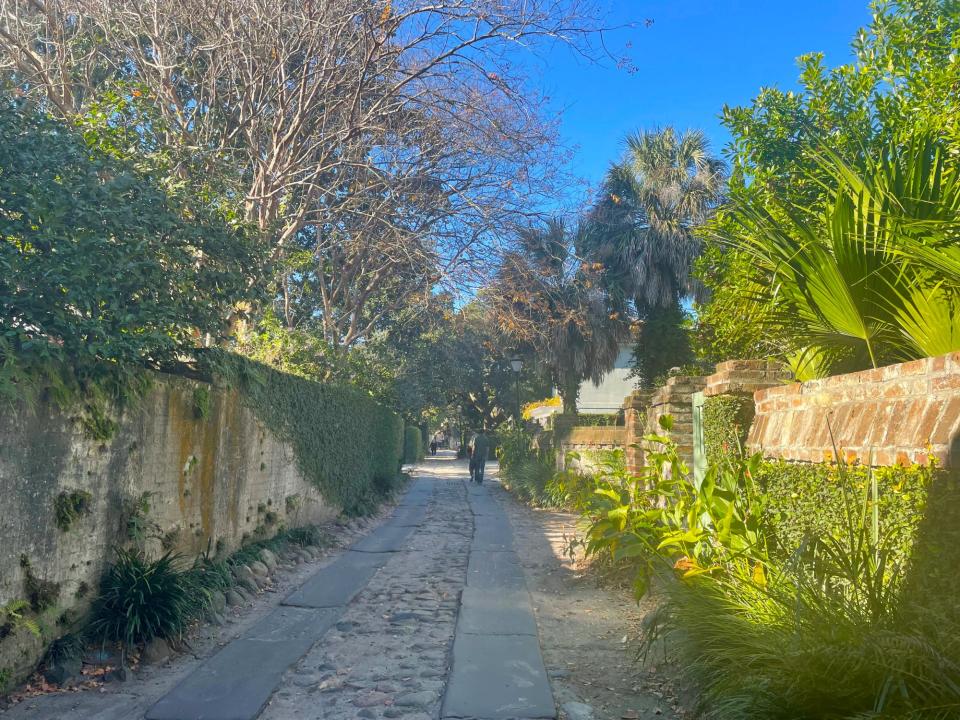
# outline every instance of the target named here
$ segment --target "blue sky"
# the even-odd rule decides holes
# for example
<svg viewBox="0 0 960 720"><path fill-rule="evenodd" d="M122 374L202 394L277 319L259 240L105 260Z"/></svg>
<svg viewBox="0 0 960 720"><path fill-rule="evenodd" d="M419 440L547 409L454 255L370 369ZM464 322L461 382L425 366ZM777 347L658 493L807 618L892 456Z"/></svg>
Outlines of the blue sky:
<svg viewBox="0 0 960 720"><path fill-rule="evenodd" d="M599 182L610 162L620 154L624 135L633 130L671 124L679 128L697 127L707 132L717 153L730 140L718 117L724 104L748 104L762 86L797 88L797 56L810 51L824 51L828 67L851 60L850 43L857 29L869 23L870 14L866 0L608 0L613 25L639 21L641 26L609 34L605 39L611 50L622 50L629 42L632 47L626 51L638 69L633 75L609 62L599 66L575 57L569 50L558 46L544 57L543 84L558 108L564 108L562 132L565 143L576 148L571 170L593 184ZM654 21L648 28L643 21L647 18Z"/></svg>

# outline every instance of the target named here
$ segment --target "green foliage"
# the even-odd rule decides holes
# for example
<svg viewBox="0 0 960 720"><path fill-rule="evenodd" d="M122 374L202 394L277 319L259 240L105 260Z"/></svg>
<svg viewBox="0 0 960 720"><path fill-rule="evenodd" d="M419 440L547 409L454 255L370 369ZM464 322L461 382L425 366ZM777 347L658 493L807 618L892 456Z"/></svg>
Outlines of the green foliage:
<svg viewBox="0 0 960 720"><path fill-rule="evenodd" d="M155 561L148 561L140 551L118 549L115 563L106 572L101 582L100 593L94 604L92 620L89 629L91 636L100 640L119 641L129 648L157 637L177 642L190 621L195 617L197 608L196 597L190 594L194 588L177 566L181 558L168 552Z"/></svg>
<svg viewBox="0 0 960 720"><path fill-rule="evenodd" d="M591 232L583 222L573 230L559 217L543 225L524 228L517 234L517 249L504 256L495 282L485 297L495 311L498 325L512 342L533 350L538 363L548 372L563 401L564 413L575 414L581 383L588 378L597 384L613 366L620 350L620 343L627 337L627 324L619 306L600 280L599 265L583 261L581 251Z"/></svg>
<svg viewBox="0 0 960 720"><path fill-rule="evenodd" d="M261 550L266 549L278 554L284 547L290 544L302 546L310 546L323 547L332 544L332 539L326 533L316 526L304 526L287 530L281 530L272 537L257 541L246 543L225 561L226 566L231 567L248 564L260 558Z"/></svg>
<svg viewBox="0 0 960 720"><path fill-rule="evenodd" d="M255 297L259 258L242 228L229 225L207 206L191 203L125 162L92 148L73 129L0 99L0 172L3 176L0 227L0 393L7 398L28 397L40 387L52 384L83 397L91 387L98 387L112 400L121 398L135 368L173 363L196 345L195 333L224 337L226 319L237 302ZM89 417L93 436L105 439L115 430L101 408Z"/></svg>
<svg viewBox="0 0 960 720"><path fill-rule="evenodd" d="M633 133L626 138L626 150L622 159L611 166L591 217L591 226L584 253L604 267L604 284L623 302L632 302L639 319L655 319L658 307L667 311L662 324L672 332L671 343L684 350L684 339L676 331L677 302L697 293L690 274L702 245L694 230L709 218L723 194L725 174L724 162L712 156L707 138L701 131L679 132L670 126L662 129ZM658 373L655 368L644 368L647 381ZM673 365L683 363L683 357L666 361Z"/></svg>
<svg viewBox="0 0 960 720"><path fill-rule="evenodd" d="M870 27L861 30L853 42L857 62L829 69L820 53L801 57L800 93L765 88L749 107L724 108L724 121L733 136L733 168L729 190L734 208L751 208L746 230L741 213L718 217L705 235L712 243L700 267L700 276L712 292L710 302L698 307L698 354L712 360L748 357L794 357L798 368L812 376L909 357L939 354L958 345L955 317L956 251L933 237L956 223L956 196L947 191L957 183L939 174L919 139L936 138L946 174L955 173L960 137L956 90L960 69L956 58L960 35L960 12L951 0L901 0L876 4ZM921 257L904 221L922 219ZM841 156L852 171L839 178L836 162L824 162L825 155ZM910 259L904 278L896 275L904 258Z"/></svg>
<svg viewBox="0 0 960 720"><path fill-rule="evenodd" d="M700 377L711 374L713 370L711 365L703 363L691 362L683 365L670 368L670 370L658 376L653 379L652 388L657 388L665 386L671 377Z"/></svg>
<svg viewBox="0 0 960 720"><path fill-rule="evenodd" d="M553 455L548 449L535 448L531 436L518 428L497 434L498 447L496 451L499 464L501 482L510 491L523 501L538 506L554 505L547 487L555 474Z"/></svg>
<svg viewBox="0 0 960 720"><path fill-rule="evenodd" d="M840 529L811 530L798 551L784 558L755 564L748 574L725 565L710 575L669 584L660 627L674 634L690 679L701 689L700 708L704 717L720 719L750 717L763 719L812 718L949 718L960 712L960 620L954 603L942 597L955 591L955 577L934 592L924 576L932 563L956 565L957 550L933 552L924 540L915 545L909 564L899 523L877 521L896 512L878 504L879 484L868 473L866 489L849 482L841 466L838 481L848 488L842 499ZM958 533L955 526L947 524L932 530L952 545ZM819 512L806 507L795 510L815 516Z"/></svg>
<svg viewBox="0 0 960 720"><path fill-rule="evenodd" d="M828 372L845 372L949 352L960 348L960 328L955 307L960 286L960 253L952 239L960 213L960 174L955 160L927 135L920 136L885 149L879 160L866 159L860 169L826 148L818 156L818 169L828 187L823 205L812 211L772 198L739 197L725 213L730 224L718 231L721 240L751 255L757 271L769 279L762 294L742 301L773 305L767 319L787 342L784 350L801 380Z"/></svg>
<svg viewBox="0 0 960 720"><path fill-rule="evenodd" d="M413 464L420 461L424 458L424 452L422 438L422 434L420 428L413 426L406 426L404 433L404 439L403 462L406 464Z"/></svg>
<svg viewBox="0 0 960 720"><path fill-rule="evenodd" d="M623 425L624 420L622 411L615 413L584 413L576 415L576 426L595 427L603 427Z"/></svg>
<svg viewBox="0 0 960 720"><path fill-rule="evenodd" d="M647 388L657 387L672 367L689 365L695 360L690 341L689 318L677 302L664 307L654 307L647 311L638 332L634 350L634 365L631 375L637 378L641 386Z"/></svg>
<svg viewBox="0 0 960 720"><path fill-rule="evenodd" d="M77 520L90 514L91 510L92 496L89 492L80 490L73 490L60 492L54 500L55 521L58 528L65 532L69 530Z"/></svg>
<svg viewBox="0 0 960 720"><path fill-rule="evenodd" d="M872 504L878 515L879 530L888 537L892 556L902 564L910 557L914 539L925 513L930 486L938 479L938 473L932 468L918 465L907 467L868 468L860 465L839 465L835 463L790 463L783 461L766 461L757 466L756 481L769 499L765 509L772 529L772 544L776 547L778 557L785 558L800 550L811 537L845 537L849 532L849 507L851 494L859 499L873 482L877 488L876 499Z"/></svg>
<svg viewBox="0 0 960 720"><path fill-rule="evenodd" d="M0 641L18 628L24 628L37 638L42 634L40 628L36 621L25 614L32 609L29 600L13 599L0 607ZM0 688L4 685L0 682Z"/></svg>
<svg viewBox="0 0 960 720"><path fill-rule="evenodd" d="M245 401L270 430L293 446L299 468L305 477L321 491L325 499L340 506L346 514L359 514L372 511L380 501L396 487L403 450L403 422L397 415L357 389L337 384L323 384L280 372L241 357L212 350L205 356L204 365L214 376L238 389Z"/></svg>
<svg viewBox="0 0 960 720"><path fill-rule="evenodd" d="M718 395L704 398L702 421L706 454L708 463L719 463L727 454L740 454L753 418L754 405L751 397L728 395Z"/></svg>
<svg viewBox="0 0 960 720"><path fill-rule="evenodd" d="M209 416L210 410L210 397L209 388L203 385L198 385L193 392L193 404L194 416L199 420L205 419Z"/></svg>
<svg viewBox="0 0 960 720"><path fill-rule="evenodd" d="M315 526L306 526L289 530L286 535L286 540L291 543L302 546L323 546L329 544L330 539Z"/></svg>
<svg viewBox="0 0 960 720"><path fill-rule="evenodd" d="M617 455L609 455L594 478L573 474L553 479L553 489L581 513L586 553L635 572L637 593L645 592L654 573L663 574L664 601L646 633L650 647L665 632L672 636L690 680L700 691L700 715L721 720L747 717L774 720L793 718L948 718L960 711L960 615L954 602L957 558L956 497L940 497L935 507L954 508L929 527L929 488L942 483L929 468L890 468L875 471L842 463L806 466L770 463L721 447L700 484L694 482L667 436L644 437L648 466L636 478L625 471ZM735 419L740 408L734 402L715 403L714 421Z"/></svg>

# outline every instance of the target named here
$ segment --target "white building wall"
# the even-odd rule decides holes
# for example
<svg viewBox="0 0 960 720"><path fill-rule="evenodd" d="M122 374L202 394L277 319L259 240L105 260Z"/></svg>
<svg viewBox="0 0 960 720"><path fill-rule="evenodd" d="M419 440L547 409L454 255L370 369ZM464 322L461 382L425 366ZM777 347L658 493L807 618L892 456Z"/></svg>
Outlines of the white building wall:
<svg viewBox="0 0 960 720"><path fill-rule="evenodd" d="M633 391L636 380L628 377L633 365L633 347L625 345L621 347L620 353L617 358L613 369L606 375L598 386L587 380L581 385L578 403L578 412L586 414L607 414L616 412L622 407L625 397Z"/></svg>

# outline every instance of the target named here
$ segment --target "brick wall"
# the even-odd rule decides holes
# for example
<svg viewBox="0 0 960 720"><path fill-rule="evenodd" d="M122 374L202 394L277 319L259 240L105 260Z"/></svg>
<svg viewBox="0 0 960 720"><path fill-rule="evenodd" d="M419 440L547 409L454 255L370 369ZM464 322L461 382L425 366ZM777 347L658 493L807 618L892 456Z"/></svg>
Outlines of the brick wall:
<svg viewBox="0 0 960 720"><path fill-rule="evenodd" d="M872 462L876 466L927 462L928 450L944 465L957 465L960 449L960 352L948 355L813 381L758 390L755 394L756 416L748 438L748 448L762 451L765 456L796 461L818 462L832 456L831 427L837 445L849 461Z"/></svg>
<svg viewBox="0 0 960 720"><path fill-rule="evenodd" d="M719 363L714 373L705 379L704 395L708 397L720 395L751 395L759 390L785 383L792 379L792 373L779 362L759 360L733 360Z"/></svg>
<svg viewBox="0 0 960 720"><path fill-rule="evenodd" d="M623 406L624 412L625 428L624 439L626 468L633 473L639 473L643 466L643 450L639 445L640 440L646 431L647 410L649 406L652 393L638 390L634 392L625 399Z"/></svg>
<svg viewBox="0 0 960 720"><path fill-rule="evenodd" d="M670 415L673 420L673 427L668 436L676 443L679 456L689 467L693 468L693 420L692 395L704 389L706 385L706 377L682 376L669 377L666 385L659 388L653 393L646 411L646 427L649 432L662 433L659 422L661 416Z"/></svg>
<svg viewBox="0 0 960 720"><path fill-rule="evenodd" d="M626 430L625 426L574 426L560 443L560 456L557 461L560 468L565 467L567 453L574 452L580 454L581 458L576 467L588 473L595 465L599 453L617 449L621 449L625 446Z"/></svg>

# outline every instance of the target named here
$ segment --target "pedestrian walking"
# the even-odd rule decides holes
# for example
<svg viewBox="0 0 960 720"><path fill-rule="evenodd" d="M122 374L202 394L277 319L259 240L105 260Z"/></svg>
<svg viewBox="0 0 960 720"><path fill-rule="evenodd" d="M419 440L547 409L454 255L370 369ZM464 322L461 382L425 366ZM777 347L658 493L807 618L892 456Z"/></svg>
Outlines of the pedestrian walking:
<svg viewBox="0 0 960 720"><path fill-rule="evenodd" d="M482 484L484 476L485 464L489 453L490 445L490 441L482 429L475 437L473 441L473 448L472 459L474 467L473 478L477 484Z"/></svg>
<svg viewBox="0 0 960 720"><path fill-rule="evenodd" d="M466 449L468 460L468 466L469 470L470 480L472 482L474 481L475 471L475 467L473 453L473 442L472 438L468 443Z"/></svg>
<svg viewBox="0 0 960 720"><path fill-rule="evenodd" d="M437 440L433 439L430 444L430 452L431 456L436 456L437 452Z"/></svg>

